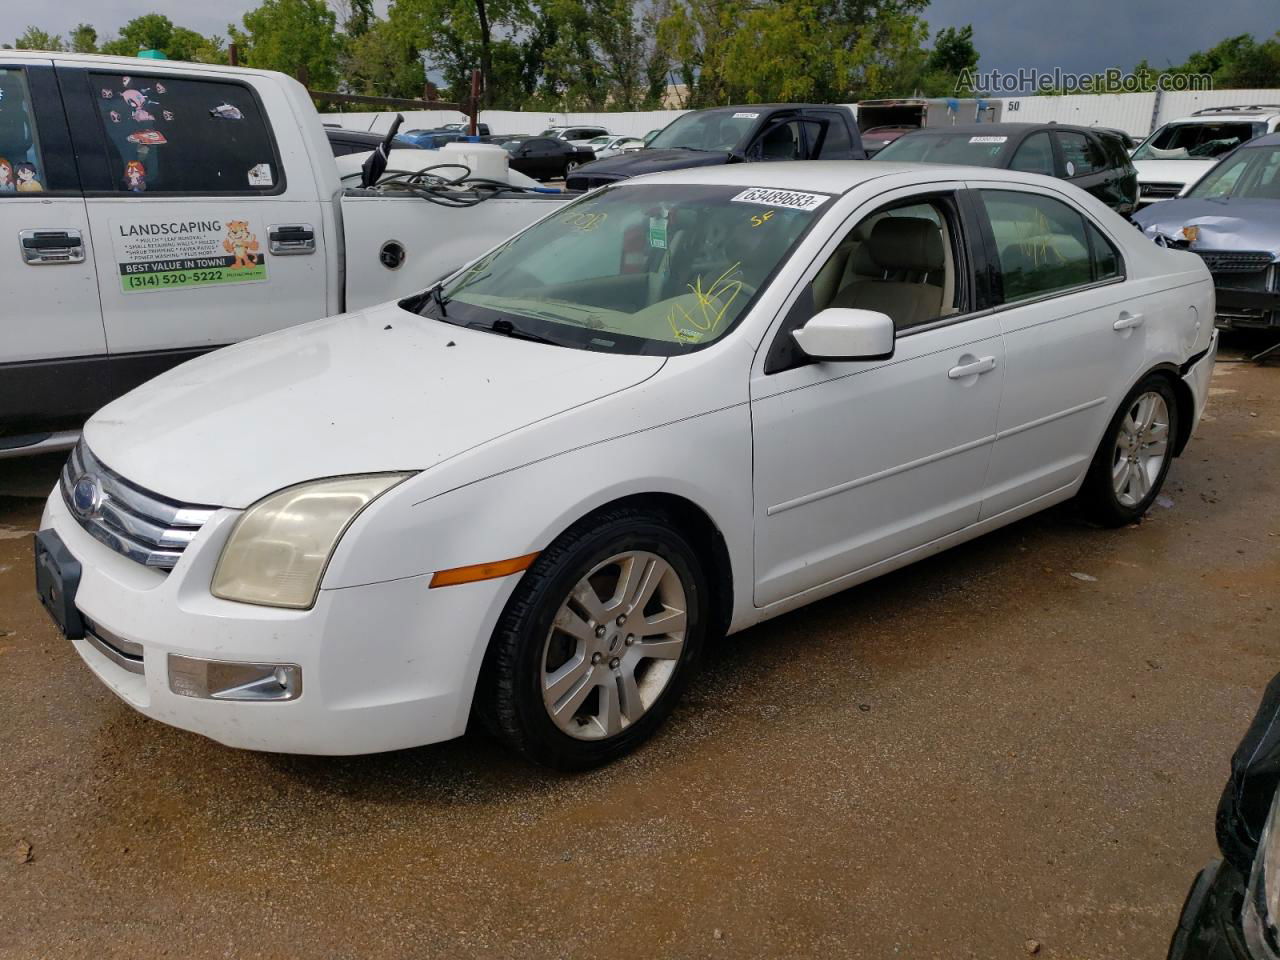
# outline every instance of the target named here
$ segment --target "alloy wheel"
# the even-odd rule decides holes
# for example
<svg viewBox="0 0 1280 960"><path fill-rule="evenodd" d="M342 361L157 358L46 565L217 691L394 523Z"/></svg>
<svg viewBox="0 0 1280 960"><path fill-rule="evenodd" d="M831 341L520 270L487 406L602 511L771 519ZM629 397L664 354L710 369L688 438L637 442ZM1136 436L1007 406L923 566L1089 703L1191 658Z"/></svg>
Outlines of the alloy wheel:
<svg viewBox="0 0 1280 960"><path fill-rule="evenodd" d="M659 555L643 551L630 551L610 557L597 565L575 585L558 610L544 644L541 661L541 688L547 713L560 730L577 739L596 740L614 736L638 721L653 705L674 676L684 649L688 617L686 589L675 569Z"/></svg>
<svg viewBox="0 0 1280 960"><path fill-rule="evenodd" d="M1133 508L1144 500L1160 477L1165 462L1169 455L1169 431L1170 417L1167 403L1160 393L1153 391L1140 394L1132 403L1120 423L1112 459L1112 478L1114 493L1122 506Z"/></svg>

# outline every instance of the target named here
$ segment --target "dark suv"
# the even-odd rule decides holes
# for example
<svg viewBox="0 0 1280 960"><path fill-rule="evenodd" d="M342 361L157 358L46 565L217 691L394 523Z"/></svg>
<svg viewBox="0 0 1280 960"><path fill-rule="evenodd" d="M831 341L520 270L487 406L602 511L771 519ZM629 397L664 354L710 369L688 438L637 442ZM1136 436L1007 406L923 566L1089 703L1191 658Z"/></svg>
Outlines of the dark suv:
<svg viewBox="0 0 1280 960"><path fill-rule="evenodd" d="M1138 190L1137 174L1118 131L1060 124L986 123L921 129L903 135L874 155L874 161L943 163L981 166L1035 173L1066 180L1098 198L1125 217L1137 210Z"/></svg>
<svg viewBox="0 0 1280 960"><path fill-rule="evenodd" d="M582 165L568 179L566 185L569 190L586 190L639 175L677 169L751 161L865 159L866 155L854 117L849 108L837 105L793 104L767 104L706 109L683 114L661 131L643 149Z"/></svg>

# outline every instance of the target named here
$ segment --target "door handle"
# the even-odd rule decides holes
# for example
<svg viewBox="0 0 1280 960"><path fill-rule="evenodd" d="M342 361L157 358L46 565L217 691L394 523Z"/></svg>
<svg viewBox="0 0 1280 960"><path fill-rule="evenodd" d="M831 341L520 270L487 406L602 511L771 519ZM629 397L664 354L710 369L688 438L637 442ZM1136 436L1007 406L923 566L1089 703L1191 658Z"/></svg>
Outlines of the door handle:
<svg viewBox="0 0 1280 960"><path fill-rule="evenodd" d="M315 252L316 246L314 228L309 224L294 224L292 225L273 225L268 228L268 249L271 254L279 256L310 254Z"/></svg>
<svg viewBox="0 0 1280 960"><path fill-rule="evenodd" d="M25 263L32 266L82 263L85 259L85 255L82 234L77 228L58 229L24 229L19 232L20 248Z"/></svg>
<svg viewBox="0 0 1280 960"><path fill-rule="evenodd" d="M996 366L996 357L988 356L966 363L961 364L950 369L947 374L949 379L958 380L992 371Z"/></svg>
<svg viewBox="0 0 1280 960"><path fill-rule="evenodd" d="M1113 324L1113 330L1118 331L1122 331L1139 327L1143 324L1145 319L1143 313L1134 313L1122 312L1119 318Z"/></svg>

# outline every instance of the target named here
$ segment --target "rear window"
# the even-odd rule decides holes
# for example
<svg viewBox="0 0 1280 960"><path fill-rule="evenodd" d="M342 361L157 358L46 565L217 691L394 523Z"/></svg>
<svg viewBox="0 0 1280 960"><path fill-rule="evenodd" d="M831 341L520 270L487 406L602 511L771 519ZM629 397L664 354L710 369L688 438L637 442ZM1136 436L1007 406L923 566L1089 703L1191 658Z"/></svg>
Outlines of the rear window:
<svg viewBox="0 0 1280 960"><path fill-rule="evenodd" d="M0 69L0 196L45 192L47 184L31 103L24 74L21 69Z"/></svg>
<svg viewBox="0 0 1280 960"><path fill-rule="evenodd" d="M152 75L93 73L90 77L107 146L111 178L116 192L183 194L273 194L283 190L283 176L270 131L258 101L249 87L236 83Z"/></svg>
<svg viewBox="0 0 1280 960"><path fill-rule="evenodd" d="M972 165L996 167L1010 138L1003 134L955 133L911 133L903 136L889 144L876 155L875 159L898 162L918 162Z"/></svg>
<svg viewBox="0 0 1280 960"><path fill-rule="evenodd" d="M1210 159L1221 156L1243 143L1266 132L1264 123L1238 122L1216 123L1174 123L1164 126L1138 148L1133 155L1134 160Z"/></svg>

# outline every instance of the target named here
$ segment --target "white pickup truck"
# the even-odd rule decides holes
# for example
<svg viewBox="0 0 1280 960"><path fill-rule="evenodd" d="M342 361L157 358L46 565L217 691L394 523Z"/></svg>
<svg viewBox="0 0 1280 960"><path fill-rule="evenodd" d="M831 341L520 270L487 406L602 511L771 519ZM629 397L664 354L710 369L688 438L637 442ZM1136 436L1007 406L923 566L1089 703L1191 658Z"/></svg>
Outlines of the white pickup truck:
<svg viewBox="0 0 1280 960"><path fill-rule="evenodd" d="M276 72L175 62L0 50L0 232L14 243L0 258L0 458L68 447L88 414L136 385L187 359L245 338L415 292L565 202L566 196L524 191L459 193L452 203L424 202L423 191L346 189L359 181L341 178L315 107L299 82ZM441 158L467 164L481 145L459 144L457 151L409 151L422 166ZM467 169L454 167L440 174L457 179Z"/></svg>

